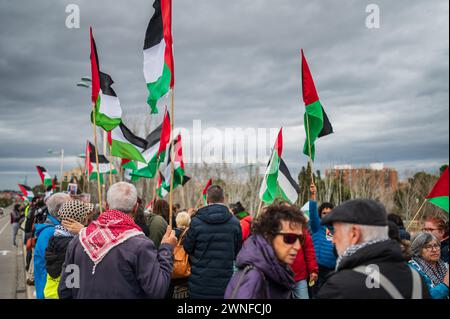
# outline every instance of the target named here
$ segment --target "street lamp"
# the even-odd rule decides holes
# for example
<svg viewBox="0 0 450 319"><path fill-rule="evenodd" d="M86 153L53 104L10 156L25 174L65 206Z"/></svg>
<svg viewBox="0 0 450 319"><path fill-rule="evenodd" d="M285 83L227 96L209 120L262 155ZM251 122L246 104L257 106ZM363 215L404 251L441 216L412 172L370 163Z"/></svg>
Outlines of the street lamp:
<svg viewBox="0 0 450 319"><path fill-rule="evenodd" d="M64 162L64 149L62 149L59 151L55 151L52 149L48 149L48 153L50 154L54 154L61 155L61 160L60 177L60 191L62 191L63 172Z"/></svg>

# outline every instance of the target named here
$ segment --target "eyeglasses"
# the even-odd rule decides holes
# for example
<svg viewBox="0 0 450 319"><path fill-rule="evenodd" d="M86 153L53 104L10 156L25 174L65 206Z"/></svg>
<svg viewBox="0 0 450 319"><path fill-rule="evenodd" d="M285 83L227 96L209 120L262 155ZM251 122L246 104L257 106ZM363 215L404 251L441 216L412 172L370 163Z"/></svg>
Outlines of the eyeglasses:
<svg viewBox="0 0 450 319"><path fill-rule="evenodd" d="M425 245L423 248L427 250L431 250L436 249L434 250L439 250L441 249L440 245L436 244L432 244L434 245Z"/></svg>
<svg viewBox="0 0 450 319"><path fill-rule="evenodd" d="M293 245L297 240L297 238L300 242L300 244L304 244L304 236L303 234L299 235L294 233L283 233L279 232L281 233L276 233L276 235L282 235L284 243L291 245Z"/></svg>
<svg viewBox="0 0 450 319"><path fill-rule="evenodd" d="M422 228L422 231L427 232L431 232L436 231L439 229L435 228Z"/></svg>

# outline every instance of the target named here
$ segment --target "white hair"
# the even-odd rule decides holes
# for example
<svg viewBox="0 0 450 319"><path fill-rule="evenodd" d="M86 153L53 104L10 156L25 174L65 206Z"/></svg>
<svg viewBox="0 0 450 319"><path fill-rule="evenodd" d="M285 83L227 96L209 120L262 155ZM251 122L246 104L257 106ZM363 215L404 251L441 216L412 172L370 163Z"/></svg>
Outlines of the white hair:
<svg viewBox="0 0 450 319"><path fill-rule="evenodd" d="M107 202L110 209L120 211L126 214L132 213L135 206L137 202L137 191L135 186L129 183L123 182L118 182L110 187L107 193Z"/></svg>
<svg viewBox="0 0 450 319"><path fill-rule="evenodd" d="M48 211L52 216L57 217L59 209L60 209L64 202L66 202L72 200L71 196L67 194L63 193L55 193L49 197L45 203L47 207Z"/></svg>
<svg viewBox="0 0 450 319"><path fill-rule="evenodd" d="M351 226L356 226L360 228L361 232L361 239L359 243L363 243L378 240L382 240L389 239L388 232L388 226L382 226L362 225L346 223L343 223L343 226L346 232L347 231L349 230Z"/></svg>
<svg viewBox="0 0 450 319"><path fill-rule="evenodd" d="M189 227L191 220L191 218L187 212L183 211L179 213L178 213L176 217L176 223L177 227Z"/></svg>

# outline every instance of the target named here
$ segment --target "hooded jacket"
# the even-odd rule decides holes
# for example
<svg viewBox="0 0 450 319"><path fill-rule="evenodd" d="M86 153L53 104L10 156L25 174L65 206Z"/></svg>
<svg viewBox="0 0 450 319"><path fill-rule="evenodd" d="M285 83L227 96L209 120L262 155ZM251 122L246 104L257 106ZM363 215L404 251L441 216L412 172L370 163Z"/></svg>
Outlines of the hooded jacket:
<svg viewBox="0 0 450 319"><path fill-rule="evenodd" d="M54 217L48 214L45 224L35 224L35 232L37 239L34 251L34 272L36 295L36 299L45 299L44 292L46 282L47 274L45 256L45 252L48 245L49 240L54 234L55 225L59 225L59 221Z"/></svg>
<svg viewBox="0 0 450 319"><path fill-rule="evenodd" d="M310 233L304 230L305 240L303 244L298 252L294 262L291 267L295 274L294 278L296 282L308 279L309 275L313 273L318 274L318 267L314 247Z"/></svg>
<svg viewBox="0 0 450 319"><path fill-rule="evenodd" d="M388 278L405 299L411 298L412 294L413 280L410 268L404 260L399 243L393 240L386 240L359 249L353 255L343 258L338 266L337 271L328 278L319 291L317 297L320 299L393 299L382 287L370 286L366 285L370 270L368 275L354 271L353 269L359 266L363 266L374 265L378 267L381 274ZM422 291L422 299L428 299L429 295L427 287L421 279Z"/></svg>
<svg viewBox="0 0 450 319"><path fill-rule="evenodd" d="M226 287L233 273L233 263L242 245L242 233L240 224L238 220L229 210L224 204L212 204L198 210L192 219L183 244L185 250L189 255L189 259L191 266L191 275L189 278L189 296L194 299L222 299L224 295Z"/></svg>
<svg viewBox="0 0 450 319"><path fill-rule="evenodd" d="M283 264L278 260L272 247L265 238L259 235L254 236L250 236L245 242L237 258L237 266L239 270L231 279L227 287L225 295L226 300L232 298L240 299L287 299L292 297L292 290L295 284L294 278L294 274L287 264ZM246 266L251 266L251 269L243 276ZM239 286L234 297L233 293L239 282Z"/></svg>

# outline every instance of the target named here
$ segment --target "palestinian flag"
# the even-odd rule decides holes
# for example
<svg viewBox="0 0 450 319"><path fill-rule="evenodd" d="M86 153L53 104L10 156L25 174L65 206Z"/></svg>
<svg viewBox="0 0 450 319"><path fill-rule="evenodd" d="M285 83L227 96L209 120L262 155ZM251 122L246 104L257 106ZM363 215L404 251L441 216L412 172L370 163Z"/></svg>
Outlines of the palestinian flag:
<svg viewBox="0 0 450 319"><path fill-rule="evenodd" d="M169 112L166 109L162 124L162 127L160 136L159 147L157 155L159 159L160 162L164 162L166 159L166 151L171 140L171 125Z"/></svg>
<svg viewBox="0 0 450 319"><path fill-rule="evenodd" d="M108 135L108 139L111 146L111 155L122 158L139 161L139 162L146 163L144 158L142 152L147 149L147 141L135 135L121 122L117 127L112 130Z"/></svg>
<svg viewBox="0 0 450 319"><path fill-rule="evenodd" d="M30 199L34 198L34 194L32 190L29 186L21 184L18 184L19 187L21 191L26 198Z"/></svg>
<svg viewBox="0 0 450 319"><path fill-rule="evenodd" d="M45 168L41 166L36 166L38 173L41 179L42 183L45 187L52 186L52 179L51 177Z"/></svg>
<svg viewBox="0 0 450 319"><path fill-rule="evenodd" d="M157 102L160 98L168 93L174 86L174 62L172 48L172 33L171 29L172 19L172 0L155 0L153 6L155 11L148 25L145 37L143 55L144 59L143 68L144 75L149 93L147 102L151 108L151 113L154 114L158 113Z"/></svg>
<svg viewBox="0 0 450 319"><path fill-rule="evenodd" d="M156 191L157 195L161 198L163 198L168 194L170 190L170 185L169 187L169 191L164 188L165 183L165 179L161 172L159 170L158 172L158 176L157 187Z"/></svg>
<svg viewBox="0 0 450 319"><path fill-rule="evenodd" d="M155 177L157 171L159 167L160 161L158 161L158 151L160 147L160 141L162 129L163 125L161 124L146 137L147 144L147 148L142 154L146 162L147 163L138 163L136 170L131 175L137 177L151 178Z"/></svg>
<svg viewBox="0 0 450 319"><path fill-rule="evenodd" d="M212 185L212 178L210 178L206 184L205 188L203 189L202 194L204 200L205 206L207 202L206 203L207 192L208 188Z"/></svg>
<svg viewBox="0 0 450 319"><path fill-rule="evenodd" d="M329 120L320 102L310 70L302 50L301 52L302 56L302 83L303 99L306 107L306 111L304 117L304 122L306 134L306 140L304 145L303 152L305 155L310 156L311 160L314 161L315 155L315 148L314 144L316 139L333 133L333 129ZM309 150L311 147L311 154L309 154Z"/></svg>
<svg viewBox="0 0 450 319"><path fill-rule="evenodd" d="M299 187L292 177L286 165L281 157L282 151L282 132L281 128L273 150L272 155L267 168L266 174L262 183L259 196L261 200L266 203L271 204L277 199L284 200L294 205L298 197Z"/></svg>
<svg viewBox="0 0 450 319"><path fill-rule="evenodd" d="M19 194L18 195L19 199L23 201L23 202L27 202L30 200L28 198L23 195Z"/></svg>
<svg viewBox="0 0 450 319"><path fill-rule="evenodd" d="M96 159L95 150L95 146L88 141L86 149L85 162L86 168L89 178L89 180L93 180L97 179L97 173L100 172L100 178L102 184L103 182L103 174L117 174L117 172L112 165L104 155L98 154L99 166L97 171Z"/></svg>
<svg viewBox="0 0 450 319"><path fill-rule="evenodd" d="M427 201L439 207L448 213L449 211L449 171L448 167L447 167L427 197Z"/></svg>
<svg viewBox="0 0 450 319"><path fill-rule="evenodd" d="M180 185L184 186L190 179L190 177L184 175L185 171L184 163L182 157L182 147L181 134L179 134L173 144L174 146L174 157L173 162L174 170L173 189ZM172 145L170 143L169 147L168 156L164 157L166 158L165 162L166 168L164 187L170 192L171 174L171 158L172 154L171 149Z"/></svg>
<svg viewBox="0 0 450 319"><path fill-rule="evenodd" d="M139 177L133 176L132 174L136 169L137 171L137 166L135 162L127 159L122 159L121 165L124 170L124 176L125 180L133 182L135 182L139 180Z"/></svg>
<svg viewBox="0 0 450 319"><path fill-rule="evenodd" d="M310 214L309 201L307 203L303 205L300 209L303 213L305 217L307 220L308 222L310 218Z"/></svg>
<svg viewBox="0 0 450 319"><path fill-rule="evenodd" d="M109 74L107 74L100 71L98 56L95 43L92 32L92 28L90 28L90 34L91 52L90 56L91 62L92 90L92 101L95 108L91 115L91 121L94 122L94 111L95 113L95 124L107 131L111 130L121 123L122 111L119 100L115 92L111 86L114 82Z"/></svg>

